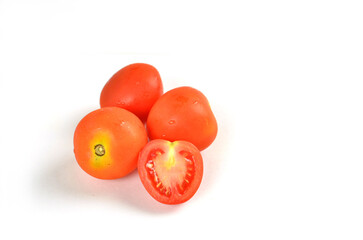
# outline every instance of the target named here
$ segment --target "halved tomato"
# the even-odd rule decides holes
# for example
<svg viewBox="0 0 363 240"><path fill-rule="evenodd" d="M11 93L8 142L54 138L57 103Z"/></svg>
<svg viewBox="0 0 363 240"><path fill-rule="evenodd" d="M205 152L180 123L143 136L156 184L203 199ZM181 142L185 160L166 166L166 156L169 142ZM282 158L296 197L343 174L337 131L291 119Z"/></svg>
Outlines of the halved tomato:
<svg viewBox="0 0 363 240"><path fill-rule="evenodd" d="M195 147L191 142L181 141L170 142L166 140L157 139L149 142L139 154L138 167L139 175L144 186L150 195L159 202L166 204L180 204L190 199L195 194L201 183L203 172L203 162L202 157L197 147Z"/></svg>

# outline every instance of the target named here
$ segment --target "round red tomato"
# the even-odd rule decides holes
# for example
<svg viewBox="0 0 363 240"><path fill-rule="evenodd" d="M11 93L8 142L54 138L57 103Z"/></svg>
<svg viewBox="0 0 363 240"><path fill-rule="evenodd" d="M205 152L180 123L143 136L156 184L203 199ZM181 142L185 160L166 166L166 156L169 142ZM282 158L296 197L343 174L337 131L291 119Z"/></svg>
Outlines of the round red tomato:
<svg viewBox="0 0 363 240"><path fill-rule="evenodd" d="M150 139L165 139L170 141L183 140L188 141L195 145L200 150L207 148L214 140L217 134L218 129L216 119L213 113L206 97L198 90L190 87L178 87L167 92L158 99L150 111L147 121L147 128Z"/></svg>
<svg viewBox="0 0 363 240"><path fill-rule="evenodd" d="M114 179L122 177L128 174L137 168L138 155L140 151L146 144L148 139L145 128L139 118L127 110L115 107L109 107L96 110L85 116L79 123L76 128L74 135L74 153L79 166L87 173L94 177L102 179Z"/></svg>
<svg viewBox="0 0 363 240"><path fill-rule="evenodd" d="M153 198L162 203L167 204L180 204L190 199L195 194L201 183L203 172L203 164L202 157L198 149L191 143L184 141L179 141L171 142L160 139L149 141L140 153L138 163L138 170L141 181L148 192Z"/></svg>
<svg viewBox="0 0 363 240"><path fill-rule="evenodd" d="M123 68L114 74L105 85L101 93L100 100L101 107L105 107L116 106L130 111L139 117L143 121L145 121L150 110L154 103L163 93L163 85L159 73L156 68L148 64L142 63L134 63Z"/></svg>

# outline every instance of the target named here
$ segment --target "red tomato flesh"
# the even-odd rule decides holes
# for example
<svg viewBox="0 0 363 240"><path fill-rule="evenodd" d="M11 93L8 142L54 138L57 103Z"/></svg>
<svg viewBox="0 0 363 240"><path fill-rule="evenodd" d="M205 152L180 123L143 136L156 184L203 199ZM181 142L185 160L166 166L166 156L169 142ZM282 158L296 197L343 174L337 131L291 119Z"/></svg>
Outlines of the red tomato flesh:
<svg viewBox="0 0 363 240"><path fill-rule="evenodd" d="M184 141L180 141L170 142L166 140L157 139L151 141L144 147L139 156L138 167L139 175L144 186L150 195L159 202L166 204L180 204L190 199L196 192L201 182L203 173L203 164L202 157L198 149L191 143Z"/></svg>

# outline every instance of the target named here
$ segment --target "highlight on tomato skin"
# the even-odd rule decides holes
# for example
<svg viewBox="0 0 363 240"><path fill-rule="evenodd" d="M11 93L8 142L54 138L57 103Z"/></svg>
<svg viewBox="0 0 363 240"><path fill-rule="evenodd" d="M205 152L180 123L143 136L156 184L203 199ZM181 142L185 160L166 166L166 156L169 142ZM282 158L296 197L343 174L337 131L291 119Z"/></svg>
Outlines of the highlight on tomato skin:
<svg viewBox="0 0 363 240"><path fill-rule="evenodd" d="M137 168L138 155L140 151L146 144L148 140L145 128L139 118L127 110L116 107L106 107L94 111L86 115L77 125L74 135L74 153L78 164L85 172L94 177L101 179L113 179L120 178L129 174Z"/></svg>
<svg viewBox="0 0 363 240"><path fill-rule="evenodd" d="M149 142L142 150L139 155L138 166L139 177L148 193L156 200L161 203L173 205L183 203L189 200L197 191L201 183L203 174L203 160L199 151L192 143L184 141L177 141L171 142L161 139L157 139Z"/></svg>

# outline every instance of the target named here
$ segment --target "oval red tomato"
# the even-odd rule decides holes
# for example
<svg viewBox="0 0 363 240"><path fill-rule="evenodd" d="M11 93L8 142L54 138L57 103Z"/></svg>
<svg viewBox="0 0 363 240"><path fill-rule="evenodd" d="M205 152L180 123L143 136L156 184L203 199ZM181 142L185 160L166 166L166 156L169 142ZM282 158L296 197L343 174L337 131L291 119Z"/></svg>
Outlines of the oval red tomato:
<svg viewBox="0 0 363 240"><path fill-rule="evenodd" d="M203 172L203 164L202 157L198 149L191 143L184 141L180 141L170 142L165 140L157 139L149 142L140 153L138 163L138 170L140 178L145 188L152 197L158 201L165 204L180 204L190 199L195 194L201 183Z"/></svg>
<svg viewBox="0 0 363 240"><path fill-rule="evenodd" d="M94 111L86 115L79 123L76 128L74 135L74 153L79 166L87 173L94 177L102 179L116 179L124 176L135 170L137 165L139 151L146 145L148 139L145 128L139 118L127 110L116 107L106 107Z"/></svg>
<svg viewBox="0 0 363 240"><path fill-rule="evenodd" d="M183 140L188 141L195 145L200 150L207 148L212 143L216 137L218 128L216 119L213 113L206 97L198 90L190 87L178 87L167 92L158 99L150 111L147 121L147 128L150 139L165 139L170 141Z"/></svg>
<svg viewBox="0 0 363 240"><path fill-rule="evenodd" d="M160 75L156 68L148 64L142 63L134 63L123 68L114 74L105 85L101 93L100 102L101 107L105 107L116 106L130 111L139 117L143 121L145 121L150 110L154 103L163 93L163 87Z"/></svg>

